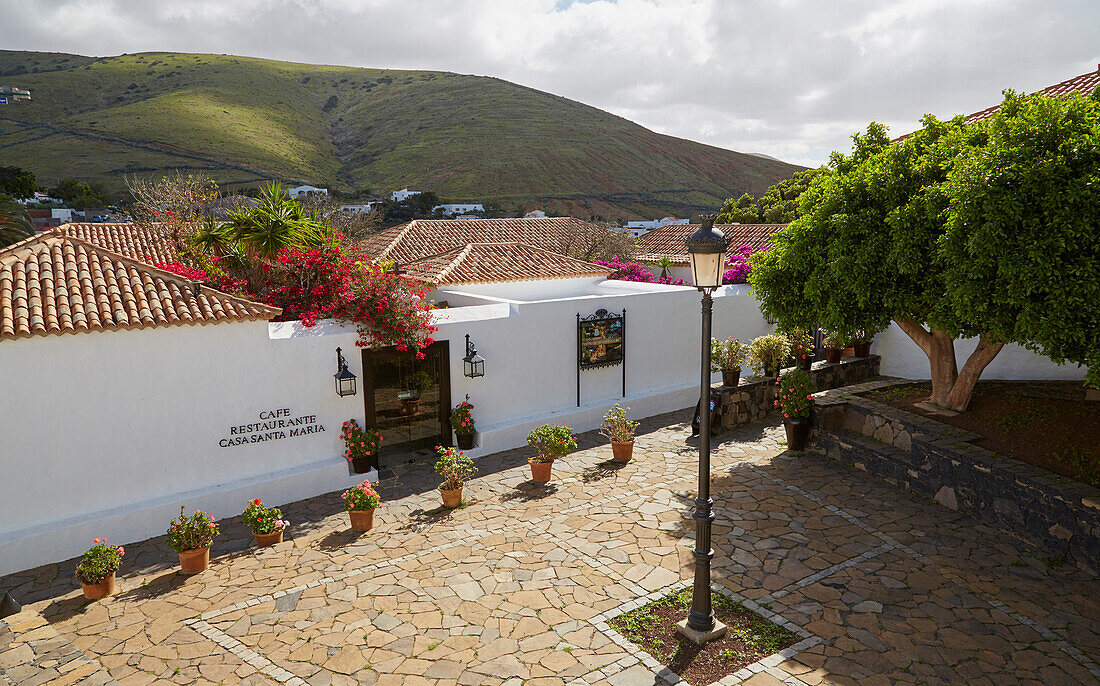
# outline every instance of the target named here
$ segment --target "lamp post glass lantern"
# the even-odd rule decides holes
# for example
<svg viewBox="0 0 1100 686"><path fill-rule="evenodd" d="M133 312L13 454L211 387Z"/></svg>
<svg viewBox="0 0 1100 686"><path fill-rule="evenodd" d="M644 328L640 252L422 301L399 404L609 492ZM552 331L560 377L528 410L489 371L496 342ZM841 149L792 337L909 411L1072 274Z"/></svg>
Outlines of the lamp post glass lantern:
<svg viewBox="0 0 1100 686"><path fill-rule="evenodd" d="M340 397L356 395L356 376L348 370L347 363L341 352L339 346L336 350L338 358L338 370L334 375L336 391Z"/></svg>
<svg viewBox="0 0 1100 686"><path fill-rule="evenodd" d="M730 240L713 227L715 215L705 215L700 228L686 239L695 286L702 292L702 307L700 405L700 438L698 476L699 483L693 518L696 524L696 544L693 552L695 567L692 602L688 617L677 625L678 631L694 642L700 644L719 638L726 633L726 627L715 619L711 600L710 565L714 554L711 545L711 525L715 518L712 509L713 502L710 496L710 397L711 353L710 349L713 305L712 292L721 284L722 266Z"/></svg>
<svg viewBox="0 0 1100 686"><path fill-rule="evenodd" d="M464 374L466 377L473 378L484 376L484 366L485 360L478 353L475 346L471 342L469 333L465 335L466 343L466 355L463 359L464 367Z"/></svg>

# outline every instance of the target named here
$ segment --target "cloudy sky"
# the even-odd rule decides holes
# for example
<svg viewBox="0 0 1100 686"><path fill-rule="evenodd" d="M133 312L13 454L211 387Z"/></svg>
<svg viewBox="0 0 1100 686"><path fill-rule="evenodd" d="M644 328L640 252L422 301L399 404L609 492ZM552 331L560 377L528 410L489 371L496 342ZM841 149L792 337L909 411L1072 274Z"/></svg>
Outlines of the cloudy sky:
<svg viewBox="0 0 1100 686"><path fill-rule="evenodd" d="M913 129L922 113L969 113L999 101L1002 88L1031 91L1097 68L1100 57L1100 0L594 0L0 0L0 48L70 52L97 56L156 50L236 54L294 61L374 67L430 69L495 76L591 104L661 132L741 151L760 152L808 166L823 163L833 149L849 150L849 136L872 119L884 122L899 134Z"/></svg>

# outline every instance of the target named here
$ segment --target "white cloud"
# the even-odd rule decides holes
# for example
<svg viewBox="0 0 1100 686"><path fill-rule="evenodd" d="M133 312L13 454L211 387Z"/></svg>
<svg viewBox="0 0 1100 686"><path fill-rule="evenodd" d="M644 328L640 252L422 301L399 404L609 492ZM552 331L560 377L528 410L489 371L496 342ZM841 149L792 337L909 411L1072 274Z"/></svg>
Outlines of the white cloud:
<svg viewBox="0 0 1100 686"><path fill-rule="evenodd" d="M1004 87L1030 91L1095 68L1099 55L1093 29L1100 24L1100 4L1093 0L924 0L819 2L815 0L633 0L578 2L546 0L239 0L39 0L0 0L0 45L7 49L63 51L94 55L157 50L238 54L295 61L377 67L434 69L496 76L604 108L658 131L742 151L759 152L810 166L827 160L830 149L849 149L849 136L872 120L895 123L896 134L912 128L925 111L945 115L976 110L997 102Z"/></svg>

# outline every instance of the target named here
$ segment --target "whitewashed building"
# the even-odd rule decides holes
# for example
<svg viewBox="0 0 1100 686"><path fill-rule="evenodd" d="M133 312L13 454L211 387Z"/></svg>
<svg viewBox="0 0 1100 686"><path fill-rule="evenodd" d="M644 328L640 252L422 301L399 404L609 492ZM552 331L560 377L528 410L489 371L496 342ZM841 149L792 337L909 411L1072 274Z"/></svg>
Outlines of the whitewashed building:
<svg viewBox="0 0 1100 686"><path fill-rule="evenodd" d="M316 187L308 185L302 185L286 189L289 197L293 199L303 199L312 196L328 196L328 189Z"/></svg>
<svg viewBox="0 0 1100 686"><path fill-rule="evenodd" d="M371 202L348 204L344 204L340 205L340 211L349 214L369 214L378 203L377 201L371 201Z"/></svg>
<svg viewBox="0 0 1100 686"><path fill-rule="evenodd" d="M669 216L662 218L663 219L642 221L628 221L621 227L617 227L617 229L634 237L637 238L655 229L671 225L689 225L690 219L679 219Z"/></svg>
<svg viewBox="0 0 1100 686"><path fill-rule="evenodd" d="M405 200L412 196L420 194L422 191L411 190L407 187L391 193L391 201L396 202L400 202Z"/></svg>
<svg viewBox="0 0 1100 686"><path fill-rule="evenodd" d="M438 211L445 217L453 218L462 215L471 215L484 212L484 206L480 203L445 203L433 207L433 212Z"/></svg>

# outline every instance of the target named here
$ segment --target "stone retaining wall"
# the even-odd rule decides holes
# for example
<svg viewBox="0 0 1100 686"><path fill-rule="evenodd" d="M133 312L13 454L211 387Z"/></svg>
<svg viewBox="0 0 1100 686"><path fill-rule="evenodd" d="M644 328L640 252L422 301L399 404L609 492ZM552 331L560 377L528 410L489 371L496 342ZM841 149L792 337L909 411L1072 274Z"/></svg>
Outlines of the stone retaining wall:
<svg viewBox="0 0 1100 686"><path fill-rule="evenodd" d="M775 377L756 376L742 379L737 387L721 385L712 388L712 400L715 405L714 433L721 433L751 422L765 419L768 414L778 410L773 403L775 396ZM840 363L832 364L822 361L813 364L810 373L816 387L820 390L831 389L863 382L878 375L880 356L873 355L868 358L846 357Z"/></svg>
<svg viewBox="0 0 1100 686"><path fill-rule="evenodd" d="M970 513L1091 571L1100 574L1100 490L993 452L972 443L982 436L857 395L884 386L911 383L906 380L881 380L817 394L814 422L815 441L826 454L905 488L935 499L946 507Z"/></svg>

